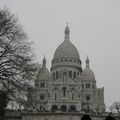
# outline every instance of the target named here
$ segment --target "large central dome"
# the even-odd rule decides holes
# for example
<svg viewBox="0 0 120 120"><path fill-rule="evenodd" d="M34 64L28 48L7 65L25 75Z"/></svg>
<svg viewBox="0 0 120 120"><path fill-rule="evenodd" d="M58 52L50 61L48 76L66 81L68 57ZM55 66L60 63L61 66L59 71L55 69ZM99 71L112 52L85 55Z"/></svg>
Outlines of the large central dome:
<svg viewBox="0 0 120 120"><path fill-rule="evenodd" d="M77 48L73 45L69 39L69 35L70 31L68 25L67 25L65 29L65 39L58 47L55 52L53 60L54 59L67 59L65 58L70 59L80 60L79 52L78 52Z"/></svg>
<svg viewBox="0 0 120 120"><path fill-rule="evenodd" d="M64 40L58 47L55 52L54 57L54 59L67 59L65 58L70 59L74 59L79 60L80 58L79 53L77 49L70 41L71 40Z"/></svg>
<svg viewBox="0 0 120 120"><path fill-rule="evenodd" d="M53 57L51 69L52 73L58 72L58 68L60 72L61 70L65 69L68 69L68 71L73 70L73 69L81 73L82 69L81 66L81 62L78 50L77 49L70 40L69 38L70 34L70 30L68 26L69 25L67 25L64 32L65 32L65 36L64 40L57 48L54 54L54 57Z"/></svg>

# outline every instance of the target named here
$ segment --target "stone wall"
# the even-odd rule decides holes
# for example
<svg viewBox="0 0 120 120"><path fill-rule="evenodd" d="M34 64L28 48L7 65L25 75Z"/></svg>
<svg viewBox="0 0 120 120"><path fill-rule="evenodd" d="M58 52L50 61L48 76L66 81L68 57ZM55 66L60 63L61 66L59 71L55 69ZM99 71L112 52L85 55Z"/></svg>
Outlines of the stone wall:
<svg viewBox="0 0 120 120"><path fill-rule="evenodd" d="M22 120L22 116L20 111L10 110L8 111L6 111L5 116L5 120Z"/></svg>
<svg viewBox="0 0 120 120"><path fill-rule="evenodd" d="M6 119L4 120L81 120L81 118L85 115L87 114L81 113L41 113L33 112L35 113L31 112L27 112L13 111L7 111L6 114ZM92 120L105 120L105 119L108 115L109 114L94 115L96 114L92 115L94 114L89 114L89 115L91 119ZM115 120L120 120L117 115L111 115L115 117Z"/></svg>
<svg viewBox="0 0 120 120"><path fill-rule="evenodd" d="M86 114L74 113L22 113L22 120L81 120L81 118ZM105 120L105 119L108 115L107 114L103 115L95 115L89 114L89 116L90 116L92 120ZM117 118L116 120L118 120Z"/></svg>

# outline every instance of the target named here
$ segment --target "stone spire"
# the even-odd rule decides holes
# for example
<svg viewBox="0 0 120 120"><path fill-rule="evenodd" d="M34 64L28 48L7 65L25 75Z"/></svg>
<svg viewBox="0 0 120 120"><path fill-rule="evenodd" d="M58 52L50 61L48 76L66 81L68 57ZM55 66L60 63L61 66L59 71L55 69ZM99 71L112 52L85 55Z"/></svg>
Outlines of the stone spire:
<svg viewBox="0 0 120 120"><path fill-rule="evenodd" d="M87 55L86 63L86 67L89 68L89 59Z"/></svg>
<svg viewBox="0 0 120 120"><path fill-rule="evenodd" d="M70 35L70 30L68 24L68 23L67 21L66 27L64 33L65 31L65 40L69 40L69 35L70 37L69 33Z"/></svg>
<svg viewBox="0 0 120 120"><path fill-rule="evenodd" d="M44 55L43 61L42 68L46 68L46 59Z"/></svg>

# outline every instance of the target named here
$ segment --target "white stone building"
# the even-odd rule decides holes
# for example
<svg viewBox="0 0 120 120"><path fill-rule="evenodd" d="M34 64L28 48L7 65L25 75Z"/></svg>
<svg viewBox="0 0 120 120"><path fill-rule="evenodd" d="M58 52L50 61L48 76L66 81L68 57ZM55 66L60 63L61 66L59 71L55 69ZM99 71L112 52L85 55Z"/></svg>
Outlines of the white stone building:
<svg viewBox="0 0 120 120"><path fill-rule="evenodd" d="M57 48L52 59L51 72L47 69L46 64L46 60L44 57L42 66L39 70L36 78L34 87L28 89L28 96L27 109L30 110L42 112L42 111L51 112L78 112L82 111L87 112L93 112L93 113L97 112L102 113L105 111L104 96L104 88L97 88L96 83L95 75L94 74L90 67L90 63L88 57L87 57L86 61L86 65L85 69L82 70L81 63L82 63L80 59L79 53L77 49L70 40L70 31L68 25L67 25L65 29L65 36L64 40Z"/></svg>

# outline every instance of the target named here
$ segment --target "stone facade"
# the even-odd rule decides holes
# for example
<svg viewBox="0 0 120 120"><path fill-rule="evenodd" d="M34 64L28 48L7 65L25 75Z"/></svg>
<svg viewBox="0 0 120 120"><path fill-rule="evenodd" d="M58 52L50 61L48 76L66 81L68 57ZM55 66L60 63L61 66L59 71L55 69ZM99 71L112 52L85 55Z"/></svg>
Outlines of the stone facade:
<svg viewBox="0 0 120 120"><path fill-rule="evenodd" d="M54 56L51 63L51 72L47 69L46 64L46 60L44 57L42 66L39 70L36 78L34 87L30 87L28 90L28 95L27 110L31 111L46 112L56 112L54 113L61 112L81 112L81 111L89 113L102 113L105 111L104 96L104 88L97 88L96 83L95 75L94 74L90 67L90 64L88 56L86 60L86 65L85 69L82 69L81 64L82 64L79 53L77 49L70 40L70 31L68 25L67 25L65 29L65 36L64 40L57 48L54 54Z"/></svg>

